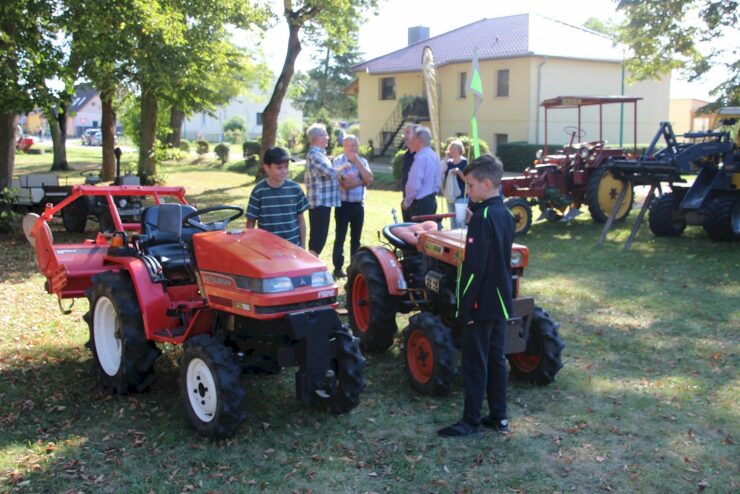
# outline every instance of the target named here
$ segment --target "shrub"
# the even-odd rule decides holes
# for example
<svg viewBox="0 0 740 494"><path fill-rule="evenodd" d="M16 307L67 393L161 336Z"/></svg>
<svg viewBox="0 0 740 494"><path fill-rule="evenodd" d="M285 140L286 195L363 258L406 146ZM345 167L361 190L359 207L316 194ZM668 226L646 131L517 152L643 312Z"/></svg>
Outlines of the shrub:
<svg viewBox="0 0 740 494"><path fill-rule="evenodd" d="M397 151L392 161L392 167L393 175L396 180L401 180L403 161L403 157L406 151L406 150L402 149Z"/></svg>
<svg viewBox="0 0 740 494"><path fill-rule="evenodd" d="M279 124L278 134L285 147L291 152L299 151L297 148L301 142L302 136L302 126L296 119L287 119Z"/></svg>
<svg viewBox="0 0 740 494"><path fill-rule="evenodd" d="M215 146L214 151L220 160L221 164L225 164L229 159L230 147L226 144L222 142Z"/></svg>
<svg viewBox="0 0 740 494"><path fill-rule="evenodd" d="M354 135L359 138L361 129L360 128L360 124L358 123L350 126L347 133L350 134Z"/></svg>
<svg viewBox="0 0 740 494"><path fill-rule="evenodd" d="M208 142L204 140L200 140L196 141L196 143L197 148L196 149L197 154L201 156L201 157L209 152L210 147Z"/></svg>
<svg viewBox="0 0 740 494"><path fill-rule="evenodd" d="M260 151L261 145L260 141L254 140L248 140L243 142L242 148L243 150L243 157L246 158L253 155L258 155Z"/></svg>
<svg viewBox="0 0 740 494"><path fill-rule="evenodd" d="M359 154L363 156L367 159L369 160L373 158L373 152L370 147L369 145L360 145L359 148Z"/></svg>
<svg viewBox="0 0 740 494"><path fill-rule="evenodd" d="M223 127L223 131L226 132L236 130L242 131L242 135L246 132L247 128L246 121L243 117L236 115L230 118L224 123Z"/></svg>
<svg viewBox="0 0 740 494"><path fill-rule="evenodd" d="M157 163L160 163L164 161L178 161L182 159L182 151L178 148L174 148L169 145L156 140L155 145L154 158Z"/></svg>
<svg viewBox="0 0 740 494"><path fill-rule="evenodd" d="M17 233L21 228L21 215L12 210L12 205L17 196L16 190L5 187L0 192L0 232L7 233Z"/></svg>
<svg viewBox="0 0 740 494"><path fill-rule="evenodd" d="M180 141L179 148L182 152L187 153L191 152L190 151L190 143L189 141L185 139L181 139Z"/></svg>
<svg viewBox="0 0 740 494"><path fill-rule="evenodd" d="M505 171L513 171L520 172L532 164L536 157L536 152L540 149L542 149L542 145L536 144L531 144L524 142L513 142L498 145L497 154L503 163Z"/></svg>
<svg viewBox="0 0 740 494"><path fill-rule="evenodd" d="M225 139L231 143L236 144L243 141L245 134L243 130L237 129L229 130L224 132Z"/></svg>
<svg viewBox="0 0 740 494"><path fill-rule="evenodd" d="M254 154L251 155L245 159L246 171L249 172L257 171L258 168L260 163L260 159L258 155Z"/></svg>

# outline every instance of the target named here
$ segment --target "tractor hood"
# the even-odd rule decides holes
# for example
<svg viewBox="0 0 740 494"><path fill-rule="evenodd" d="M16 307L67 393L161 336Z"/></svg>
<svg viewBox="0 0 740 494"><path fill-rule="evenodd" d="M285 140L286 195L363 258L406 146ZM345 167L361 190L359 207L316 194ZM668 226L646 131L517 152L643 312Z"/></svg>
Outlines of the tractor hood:
<svg viewBox="0 0 740 494"><path fill-rule="evenodd" d="M208 232L196 234L192 237L197 266L199 270L253 278L270 278L282 276L298 276L326 270L324 263L300 247L273 234L261 229L245 229Z"/></svg>

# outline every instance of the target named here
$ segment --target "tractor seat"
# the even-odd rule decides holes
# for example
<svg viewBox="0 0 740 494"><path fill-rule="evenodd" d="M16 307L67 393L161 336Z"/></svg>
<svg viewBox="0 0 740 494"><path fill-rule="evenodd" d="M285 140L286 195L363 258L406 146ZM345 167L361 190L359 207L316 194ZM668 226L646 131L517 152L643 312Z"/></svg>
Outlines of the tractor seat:
<svg viewBox="0 0 740 494"><path fill-rule="evenodd" d="M160 263L167 279L179 279L191 277L190 263L191 259L189 246L193 234L199 231L195 228L183 225L182 217L197 210L189 205L164 203L146 208L142 216L141 246L144 253L154 258Z"/></svg>
<svg viewBox="0 0 740 494"><path fill-rule="evenodd" d="M415 249L420 235L427 232L438 230L438 224L433 221L427 221L420 223L402 223L385 226L383 232L384 237L393 245L401 249Z"/></svg>

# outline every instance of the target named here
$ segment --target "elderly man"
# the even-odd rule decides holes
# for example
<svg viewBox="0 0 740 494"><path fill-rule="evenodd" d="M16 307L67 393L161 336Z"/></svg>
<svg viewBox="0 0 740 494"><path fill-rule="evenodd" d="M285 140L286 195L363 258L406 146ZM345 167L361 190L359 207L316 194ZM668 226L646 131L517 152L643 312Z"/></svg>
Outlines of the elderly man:
<svg viewBox="0 0 740 494"><path fill-rule="evenodd" d="M405 195L402 206L409 219L418 215L435 214L437 207L436 194L440 187L441 177L440 157L430 148L431 138L431 132L428 128L421 126L416 126L408 149L415 152L414 160L409 173L408 180L405 187Z"/></svg>
<svg viewBox="0 0 740 494"><path fill-rule="evenodd" d="M328 141L328 135L324 125L316 123L309 126L306 132L310 147L306 157L306 170L304 174L309 205L309 215L310 235L308 246L311 253L318 257L321 253L325 245L328 233L331 213L331 208L341 206L339 187L339 177L342 171L350 167L351 163L346 163L334 168L325 151Z"/></svg>
<svg viewBox="0 0 740 494"><path fill-rule="evenodd" d="M408 179L409 172L413 163L415 154L410 148L412 139L414 135L417 124L409 124L404 129L403 136L403 140L407 150L404 154L401 172L401 188L404 199L405 197L405 190ZM410 221L407 210L402 206L402 213L403 221L406 222Z"/></svg>

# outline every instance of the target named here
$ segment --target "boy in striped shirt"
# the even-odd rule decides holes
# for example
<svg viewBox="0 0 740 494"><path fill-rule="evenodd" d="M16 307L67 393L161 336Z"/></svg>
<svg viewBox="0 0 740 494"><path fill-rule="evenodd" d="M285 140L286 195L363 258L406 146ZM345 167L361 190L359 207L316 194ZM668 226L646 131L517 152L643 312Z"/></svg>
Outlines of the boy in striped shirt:
<svg viewBox="0 0 740 494"><path fill-rule="evenodd" d="M306 227L304 213L308 208L308 201L300 185L287 177L288 173L289 162L293 160L285 149L278 147L274 147L267 150L264 155L263 166L267 177L256 185L250 196L247 209L247 228L252 228L256 226L279 236L301 247L305 247L306 233Z"/></svg>

